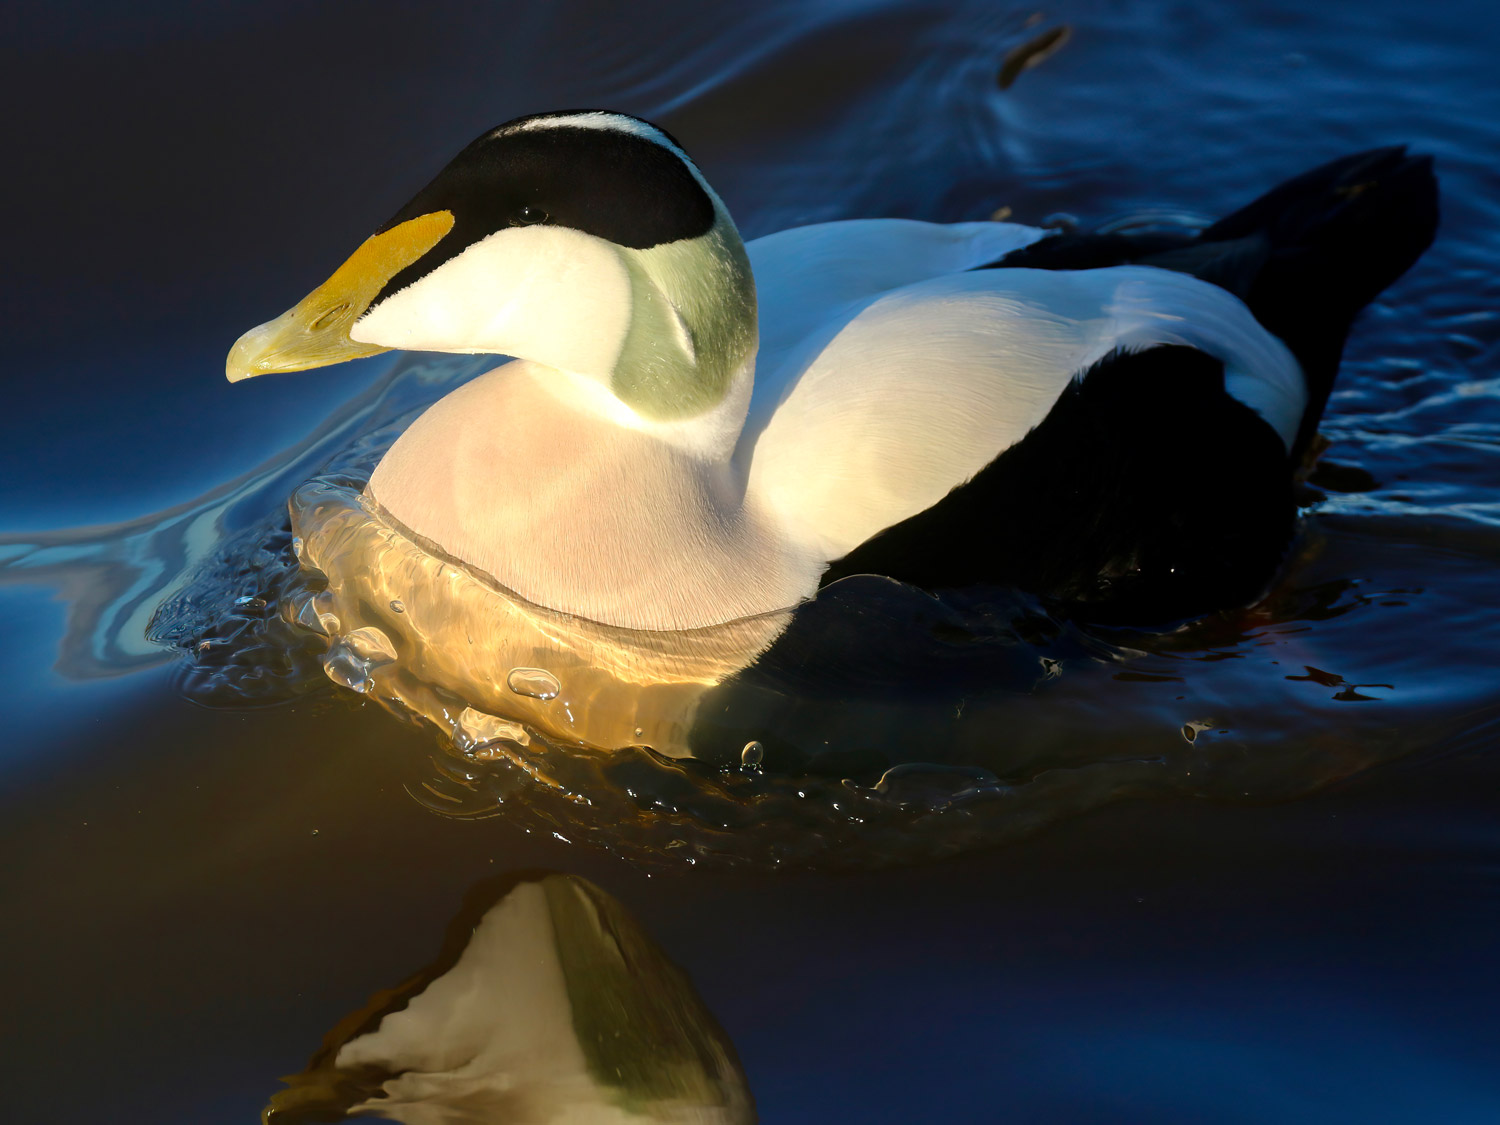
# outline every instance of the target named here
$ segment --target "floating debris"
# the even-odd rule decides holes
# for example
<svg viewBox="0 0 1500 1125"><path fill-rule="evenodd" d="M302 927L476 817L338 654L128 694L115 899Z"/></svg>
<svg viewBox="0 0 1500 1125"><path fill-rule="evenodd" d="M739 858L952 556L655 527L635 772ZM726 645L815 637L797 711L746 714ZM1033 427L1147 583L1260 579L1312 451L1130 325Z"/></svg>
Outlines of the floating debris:
<svg viewBox="0 0 1500 1125"><path fill-rule="evenodd" d="M1072 37L1072 28L1067 25L1062 25L1042 32L1008 52L1002 62L997 79L1000 89L1008 91L1022 72L1039 64L1063 47Z"/></svg>

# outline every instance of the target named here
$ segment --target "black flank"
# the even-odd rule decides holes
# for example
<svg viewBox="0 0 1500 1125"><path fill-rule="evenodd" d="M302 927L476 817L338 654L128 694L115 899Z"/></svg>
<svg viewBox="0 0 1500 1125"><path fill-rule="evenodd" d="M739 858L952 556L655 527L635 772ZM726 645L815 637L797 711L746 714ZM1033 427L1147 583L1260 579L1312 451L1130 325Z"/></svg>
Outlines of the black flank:
<svg viewBox="0 0 1500 1125"><path fill-rule="evenodd" d="M1004 257L995 266L1074 270L1129 264L1149 265L1186 273L1223 287L1245 301L1262 325L1283 340L1301 364L1308 384L1309 402L1291 454L1299 462L1315 435L1354 317L1411 267L1432 242L1438 223L1438 191L1430 156L1408 156L1403 146L1390 146L1341 158L1294 177L1196 235L1095 233L1049 237Z"/></svg>
<svg viewBox="0 0 1500 1125"><path fill-rule="evenodd" d="M1045 420L1023 440L938 504L880 533L831 566L821 584L854 574L879 573L931 590L985 584L1014 585L1041 595L1087 620L1133 624L1163 623L1254 600L1274 573L1292 536L1296 518L1291 467L1279 436L1252 411L1224 393L1222 363L1189 347L1161 347L1106 357L1066 390Z"/></svg>
<svg viewBox="0 0 1500 1125"><path fill-rule="evenodd" d="M831 565L822 585L859 572L885 575L931 589L981 584L1011 584L1051 599L1069 615L1105 622L1158 625L1255 600L1274 577L1294 532L1293 475L1317 431L1351 324L1359 311L1412 265L1435 237L1439 199L1431 159L1392 146L1346 157L1299 175L1199 233L1092 233L1055 235L1008 255L994 266L1071 270L1137 264L1189 273L1238 295L1262 324L1286 343L1304 370L1309 402L1289 455L1270 425L1225 392L1222 363L1190 348L1164 347L1106 358L1068 388L1040 427L930 509L886 530Z"/></svg>

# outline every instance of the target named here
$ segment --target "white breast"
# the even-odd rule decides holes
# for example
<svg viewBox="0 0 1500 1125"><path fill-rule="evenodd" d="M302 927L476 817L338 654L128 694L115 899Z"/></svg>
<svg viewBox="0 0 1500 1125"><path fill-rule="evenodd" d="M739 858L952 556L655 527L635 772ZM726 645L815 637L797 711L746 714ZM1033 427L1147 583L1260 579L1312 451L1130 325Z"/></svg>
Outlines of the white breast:
<svg viewBox="0 0 1500 1125"><path fill-rule="evenodd" d="M794 605L813 591L822 565L743 502L743 484L723 461L715 463L648 430L624 426L588 400L606 392L594 381L518 360L481 376L443 398L412 424L377 467L367 491L398 522L531 602L605 624L640 629L681 629L708 626Z"/></svg>

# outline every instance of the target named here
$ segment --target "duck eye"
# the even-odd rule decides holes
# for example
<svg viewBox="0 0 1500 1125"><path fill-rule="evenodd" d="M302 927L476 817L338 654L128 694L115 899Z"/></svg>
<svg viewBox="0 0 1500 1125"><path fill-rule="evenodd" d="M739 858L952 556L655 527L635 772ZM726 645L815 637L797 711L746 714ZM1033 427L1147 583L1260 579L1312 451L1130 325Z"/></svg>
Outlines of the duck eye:
<svg viewBox="0 0 1500 1125"><path fill-rule="evenodd" d="M535 225L546 221L550 217L546 212L538 208L530 206L523 206L515 214L514 219L515 225Z"/></svg>

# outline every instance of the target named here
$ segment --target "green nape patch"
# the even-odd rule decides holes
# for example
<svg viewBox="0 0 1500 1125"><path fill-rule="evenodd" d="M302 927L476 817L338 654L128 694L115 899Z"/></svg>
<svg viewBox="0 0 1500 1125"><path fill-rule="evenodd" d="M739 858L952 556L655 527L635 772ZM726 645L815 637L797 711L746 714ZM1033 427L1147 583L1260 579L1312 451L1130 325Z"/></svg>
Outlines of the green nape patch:
<svg viewBox="0 0 1500 1125"><path fill-rule="evenodd" d="M709 234L640 250L620 250L631 279L633 306L629 329L610 384L616 396L644 417L661 422L689 418L710 410L722 400L734 375L752 355L757 341L756 301L753 274L743 245L731 221L723 213Z"/></svg>

